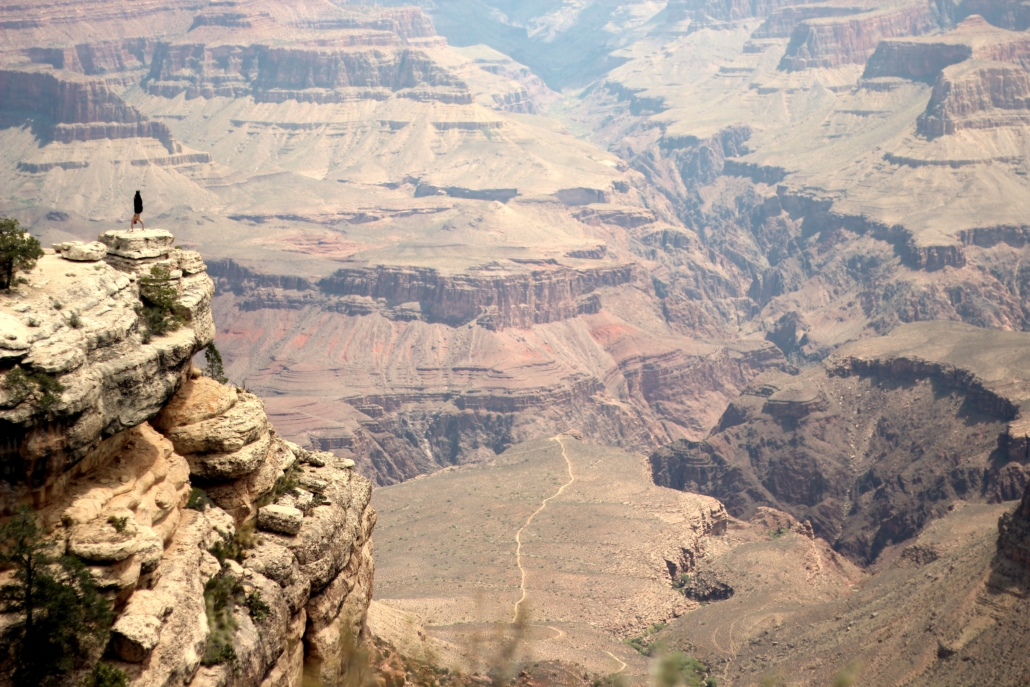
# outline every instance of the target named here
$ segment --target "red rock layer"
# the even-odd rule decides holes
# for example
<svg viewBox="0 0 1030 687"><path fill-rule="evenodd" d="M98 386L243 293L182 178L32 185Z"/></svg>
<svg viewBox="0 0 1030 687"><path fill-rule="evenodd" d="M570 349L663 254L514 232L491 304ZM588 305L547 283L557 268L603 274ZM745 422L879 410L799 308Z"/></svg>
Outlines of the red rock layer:
<svg viewBox="0 0 1030 687"><path fill-rule="evenodd" d="M979 129L1030 125L1030 75L1022 66L1005 63L973 60L945 68L938 77L926 110L917 120L917 130L926 137L950 134L962 129Z"/></svg>
<svg viewBox="0 0 1030 687"><path fill-rule="evenodd" d="M797 25L792 33L786 52L778 68L787 71L795 71L811 68L834 68L849 64L864 64L873 53L882 39L891 37L917 35L937 29L938 23L934 12L928 4L919 3L879 11L844 17L836 17L808 20Z"/></svg>

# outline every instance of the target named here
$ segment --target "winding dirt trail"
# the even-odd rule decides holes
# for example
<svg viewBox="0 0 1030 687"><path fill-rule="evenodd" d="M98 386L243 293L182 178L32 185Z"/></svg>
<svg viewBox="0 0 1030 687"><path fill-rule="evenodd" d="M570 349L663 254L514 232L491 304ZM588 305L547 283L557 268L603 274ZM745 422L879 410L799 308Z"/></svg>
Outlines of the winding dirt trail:
<svg viewBox="0 0 1030 687"><path fill-rule="evenodd" d="M516 560L521 576L520 588L522 597L515 603L512 623L516 623L519 618L520 607L526 598L526 573L521 561L521 551L522 547L521 536L523 532L531 523L535 517L545 509L549 501L561 495L563 491L575 481L572 465L567 455L564 443L563 443L560 435L551 439L558 442L562 450L562 456L566 463L569 477L569 481L564 484L553 494L543 500L539 508L531 514L521 528L516 533L515 540L517 544L516 555Z"/></svg>
<svg viewBox="0 0 1030 687"><path fill-rule="evenodd" d="M619 663L621 667L612 674L618 674L622 672L628 665L609 651L605 651L606 654Z"/></svg>

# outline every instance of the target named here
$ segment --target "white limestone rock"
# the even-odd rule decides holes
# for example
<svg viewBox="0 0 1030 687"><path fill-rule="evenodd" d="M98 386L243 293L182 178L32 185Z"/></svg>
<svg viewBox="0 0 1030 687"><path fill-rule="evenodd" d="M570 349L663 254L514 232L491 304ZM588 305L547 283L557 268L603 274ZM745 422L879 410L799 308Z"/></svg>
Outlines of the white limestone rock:
<svg viewBox="0 0 1030 687"><path fill-rule="evenodd" d="M65 250L61 252L61 257L67 260L77 262L97 262L103 260L107 254L107 246L103 243L97 241L84 244L80 242L75 242Z"/></svg>
<svg viewBox="0 0 1030 687"><path fill-rule="evenodd" d="M132 663L141 663L158 643L162 624L161 619L150 615L125 615L114 624L111 634L111 645L116 654L123 660Z"/></svg>
<svg viewBox="0 0 1030 687"><path fill-rule="evenodd" d="M106 232L98 237L99 241L106 245L108 253L120 257L135 260L167 256L174 246L174 235L167 231L159 229L150 229L137 231L114 230Z"/></svg>
<svg viewBox="0 0 1030 687"><path fill-rule="evenodd" d="M300 509L276 505L271 505L260 508L258 516L258 527L263 530L293 536L300 531L304 516Z"/></svg>

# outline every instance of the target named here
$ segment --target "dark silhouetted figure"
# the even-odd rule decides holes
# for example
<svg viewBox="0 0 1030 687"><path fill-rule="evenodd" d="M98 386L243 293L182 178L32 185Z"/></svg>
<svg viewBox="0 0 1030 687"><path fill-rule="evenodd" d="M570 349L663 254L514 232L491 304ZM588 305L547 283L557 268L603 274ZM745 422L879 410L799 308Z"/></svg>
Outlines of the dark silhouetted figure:
<svg viewBox="0 0 1030 687"><path fill-rule="evenodd" d="M137 190L133 199L134 207L134 213L130 227L130 231L134 229L136 222L140 224L142 230L145 230L145 226L140 216L143 210L143 204L139 189Z"/></svg>

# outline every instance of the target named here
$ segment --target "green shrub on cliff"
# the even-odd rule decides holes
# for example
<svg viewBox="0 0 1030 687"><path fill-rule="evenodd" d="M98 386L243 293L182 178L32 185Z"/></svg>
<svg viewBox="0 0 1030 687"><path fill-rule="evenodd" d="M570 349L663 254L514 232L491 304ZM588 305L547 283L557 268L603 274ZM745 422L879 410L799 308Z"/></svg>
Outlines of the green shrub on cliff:
<svg viewBox="0 0 1030 687"><path fill-rule="evenodd" d="M0 564L13 572L12 581L0 588L0 611L12 614L20 620L8 628L4 638L10 647L14 664L13 683L16 687L43 687L58 683L61 677L97 658L106 644L113 617L110 605L98 592L88 569L75 557L54 555L55 542L48 540L30 508L22 508L0 528Z"/></svg>
<svg viewBox="0 0 1030 687"><path fill-rule="evenodd" d="M140 293L144 303L142 315L147 330L151 335L161 336L169 332L179 329L184 323L184 319L175 309L179 296L178 289L168 270L156 265L152 267L149 275L144 275L139 278Z"/></svg>
<svg viewBox="0 0 1030 687"><path fill-rule="evenodd" d="M18 220L0 217L0 290L9 289L14 280L14 275L17 270L29 270L33 268L36 262L44 254L39 242L36 238L27 233L25 229L19 226Z"/></svg>
<svg viewBox="0 0 1030 687"><path fill-rule="evenodd" d="M128 687L128 678L125 672L118 668L104 662L98 662L90 673L81 682L80 687Z"/></svg>
<svg viewBox="0 0 1030 687"><path fill-rule="evenodd" d="M213 665L227 663L231 665L235 672L238 668L238 659L233 646L235 634L238 626L233 614L236 605L245 601L243 588L239 581L223 571L206 582L204 593L206 614L210 631L202 660L203 665Z"/></svg>
<svg viewBox="0 0 1030 687"><path fill-rule="evenodd" d="M28 373L19 367L14 367L5 375L3 385L14 397L19 402L28 399L40 410L45 412L51 410L60 400L60 394L67 388L53 377L43 372Z"/></svg>

